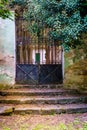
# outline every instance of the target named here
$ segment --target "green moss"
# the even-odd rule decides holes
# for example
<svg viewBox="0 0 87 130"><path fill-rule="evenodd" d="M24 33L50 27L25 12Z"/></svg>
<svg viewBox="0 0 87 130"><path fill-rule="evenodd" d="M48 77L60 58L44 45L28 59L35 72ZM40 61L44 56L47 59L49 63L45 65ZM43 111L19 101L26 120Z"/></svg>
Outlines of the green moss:
<svg viewBox="0 0 87 130"><path fill-rule="evenodd" d="M65 72L64 87L76 89L81 90L87 90L87 59L83 59L85 60L80 60L79 62L75 63L67 68L65 71Z"/></svg>
<svg viewBox="0 0 87 130"><path fill-rule="evenodd" d="M6 84L2 83L4 84L0 84L0 90L8 89L13 88L15 88L15 85L10 85Z"/></svg>

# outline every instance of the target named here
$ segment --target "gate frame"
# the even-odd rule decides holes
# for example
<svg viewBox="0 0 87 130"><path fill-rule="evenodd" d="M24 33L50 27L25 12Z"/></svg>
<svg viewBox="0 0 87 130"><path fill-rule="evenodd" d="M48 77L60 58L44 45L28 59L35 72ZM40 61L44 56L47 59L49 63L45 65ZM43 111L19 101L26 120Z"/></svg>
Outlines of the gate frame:
<svg viewBox="0 0 87 130"><path fill-rule="evenodd" d="M50 66L54 65L52 66L57 65L55 66L61 65L61 79L60 83L59 81L55 83L45 83L48 84L56 84L63 83L64 75L64 51L62 47L61 54L62 54L61 59L61 64L57 63L58 64L54 63L56 64L41 64L45 66L52 65ZM17 45L18 41L18 37L17 33L18 29L17 31L18 27L17 29L17 22L16 25L16 75L15 80L17 84L20 84L20 79L19 82L17 78L18 76L18 72L17 74L18 70L17 72L17 66L18 64L21 65L20 63L17 63L17 47L18 43ZM27 63L28 64L22 63L23 66L24 64L27 65L33 65L31 66L35 65L39 67L38 68L41 66L40 63L35 64L31 64ZM22 35L22 40L24 40L23 36ZM23 30L22 27L20 30L24 31ZM20 37L19 36L19 41L20 41ZM25 41L24 41L25 43L27 42ZM36 83L39 84L39 83L40 82ZM28 41L28 38L27 39ZM54 69L55 69L55 68L54 67ZM38 72L39 74L39 71ZM21 78L21 75L20 76ZM25 83L24 82L24 84L25 84ZM26 82L26 84L27 84L27 83ZM43 82L43 84L44 84L44 83ZM19 42L19 43L20 43L20 42Z"/></svg>

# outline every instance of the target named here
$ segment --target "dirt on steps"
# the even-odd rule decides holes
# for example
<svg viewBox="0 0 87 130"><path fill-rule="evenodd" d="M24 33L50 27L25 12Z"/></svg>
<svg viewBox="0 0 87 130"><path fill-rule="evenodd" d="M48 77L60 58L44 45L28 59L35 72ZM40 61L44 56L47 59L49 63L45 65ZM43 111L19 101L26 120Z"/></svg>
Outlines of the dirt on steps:
<svg viewBox="0 0 87 130"><path fill-rule="evenodd" d="M4 115L7 114L15 113L16 114L50 114L71 113L82 113L87 112L87 96L85 93L84 95L82 94L77 93L76 91L63 89L35 89L23 88L21 89L14 89L4 90L0 92L1 96L0 97L0 112L1 116L3 113Z"/></svg>

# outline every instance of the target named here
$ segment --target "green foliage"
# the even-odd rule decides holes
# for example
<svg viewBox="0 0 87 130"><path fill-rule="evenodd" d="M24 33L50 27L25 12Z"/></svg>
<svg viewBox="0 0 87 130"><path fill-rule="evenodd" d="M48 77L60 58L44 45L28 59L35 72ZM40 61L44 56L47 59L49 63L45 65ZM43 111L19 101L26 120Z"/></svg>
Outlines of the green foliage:
<svg viewBox="0 0 87 130"><path fill-rule="evenodd" d="M12 7L16 5L23 6L25 6L25 2L26 4L25 0L13 0L11 4Z"/></svg>
<svg viewBox="0 0 87 130"><path fill-rule="evenodd" d="M48 1L40 0L25 0L25 1L27 4L27 11L25 11L24 16L27 21L28 21L28 28L30 32L39 35L43 28L49 28L49 30L48 34L54 41L58 41L66 47L74 47L78 45L76 44L72 44L72 41L77 40L79 36L83 31L87 30L87 16L82 17L80 9L82 9L81 5L83 4L83 2L81 3L80 0L47 0Z"/></svg>
<svg viewBox="0 0 87 130"><path fill-rule="evenodd" d="M80 0L80 4L81 2L80 7L81 16L83 17L87 15L87 0Z"/></svg>
<svg viewBox="0 0 87 130"><path fill-rule="evenodd" d="M9 10L9 1L7 0L0 0L0 17L4 18L2 19L9 18L10 18L11 14L11 12Z"/></svg>

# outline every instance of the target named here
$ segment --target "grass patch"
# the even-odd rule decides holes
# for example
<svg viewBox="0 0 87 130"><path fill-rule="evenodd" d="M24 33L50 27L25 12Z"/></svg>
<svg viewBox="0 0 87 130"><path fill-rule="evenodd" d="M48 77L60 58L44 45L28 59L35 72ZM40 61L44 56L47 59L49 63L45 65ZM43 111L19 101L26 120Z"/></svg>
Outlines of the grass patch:
<svg viewBox="0 0 87 130"><path fill-rule="evenodd" d="M38 124L35 128L31 129L34 130L87 130L87 124L85 123L81 124L79 121L79 123L77 122L73 122L75 123L70 123L66 125L67 124L61 123L58 125L55 126L51 125L53 126L49 126L47 125L48 126Z"/></svg>
<svg viewBox="0 0 87 130"><path fill-rule="evenodd" d="M67 124L63 123L60 123L56 125L49 125L45 124L47 125L43 124L37 124L34 128L30 129L30 128L27 123L27 127L25 123L25 126L24 124L20 126L19 130L87 130L87 122L81 122L77 119L74 120L76 121ZM2 130L11 130L11 128L9 127L3 126ZM13 127L14 129L14 126Z"/></svg>

